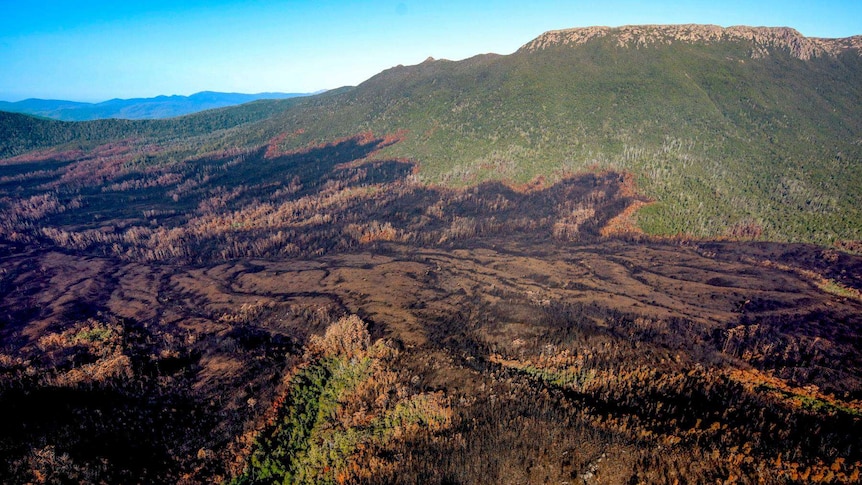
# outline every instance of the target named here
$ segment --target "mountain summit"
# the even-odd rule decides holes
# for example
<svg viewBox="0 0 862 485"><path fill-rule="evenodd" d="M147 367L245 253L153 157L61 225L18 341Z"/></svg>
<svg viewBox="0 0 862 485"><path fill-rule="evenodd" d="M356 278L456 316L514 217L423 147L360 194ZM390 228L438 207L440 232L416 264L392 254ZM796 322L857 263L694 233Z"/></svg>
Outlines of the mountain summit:
<svg viewBox="0 0 862 485"><path fill-rule="evenodd" d="M615 28L607 27L590 27L548 31L521 48L527 51L535 51L558 45L579 45L598 38L612 38L619 47L641 47L678 42L713 44L725 41L747 41L753 43L755 48L751 52L751 58L767 56L770 48L784 49L796 58L807 60L815 57L834 56L849 50L862 54L862 36L835 39L806 37L794 29L786 27L762 27L734 26L726 28L714 25L684 24L680 25L632 25Z"/></svg>

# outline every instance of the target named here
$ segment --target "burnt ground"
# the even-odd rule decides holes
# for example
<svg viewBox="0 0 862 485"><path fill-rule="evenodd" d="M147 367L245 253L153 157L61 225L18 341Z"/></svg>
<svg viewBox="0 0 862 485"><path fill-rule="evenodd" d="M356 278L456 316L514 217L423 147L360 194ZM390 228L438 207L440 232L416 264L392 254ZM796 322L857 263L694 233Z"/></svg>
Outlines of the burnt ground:
<svg viewBox="0 0 862 485"><path fill-rule="evenodd" d="M490 355L505 354L514 359L547 345L565 347L575 341L640 347L639 358L625 352L613 357L621 368L645 363L661 370L673 359L669 368L760 369L796 386L813 386L846 402L862 397L859 332L862 303L825 292L803 274L758 262L786 251L782 246L728 242L707 244L635 243L611 239L579 244L525 237L425 249L390 243L365 251L289 260L255 259L199 267L121 262L115 259L38 250L5 257L2 306L4 353L24 356L26 361L6 365L6 387L0 405L18 419L5 421L1 447L7 472L22 473L35 452L56 441L79 467L96 467L94 475L113 481L135 477L145 481L206 480L227 474L232 442L255 422L279 389L281 379L310 334L319 333L337 316L356 313L368 323L374 338L389 338L405 349L403 361L425 389L444 390L470 416L489 412L482 403L496 386L512 387L512 375L502 380ZM53 371L38 347L39 338L87 319L115 322L124 328L124 351L132 358L133 382L110 380L86 384L85 390L39 385L33 373ZM637 470L638 464L622 459L642 445L628 437L608 438L609 429L591 429L594 450L618 450L612 472ZM783 262L790 265L820 260L821 248L797 246ZM859 259L843 256L845 273L857 274ZM536 475L500 456L525 479ZM758 324L740 342L734 329ZM853 458L859 456L858 442L844 436ZM484 428L501 425L495 416L485 416ZM538 392L544 384L528 381L528 389ZM608 405L601 400L588 402L596 410ZM548 426L547 416L530 425ZM250 397L262 404L250 408ZM121 459L130 454L149 458Z"/></svg>
<svg viewBox="0 0 862 485"><path fill-rule="evenodd" d="M110 146L51 162L52 152L4 161L0 221L0 412L9 419L0 420L0 477L11 483L209 483L227 481L246 468L249 451L291 391L291 376L307 362L309 340L345 315L359 315L374 339L383 339L399 356L390 364L404 394L441 396L455 416L444 430L417 426L397 438L350 456L364 483L761 483L854 482L862 469L862 257L816 246L734 241L657 240L630 233L632 208L649 202L637 196L630 175L599 171L521 187L492 182L463 189L428 187L412 179L412 162L372 159L376 150L398 139L365 135L284 154L274 145L149 166L128 145Z"/></svg>

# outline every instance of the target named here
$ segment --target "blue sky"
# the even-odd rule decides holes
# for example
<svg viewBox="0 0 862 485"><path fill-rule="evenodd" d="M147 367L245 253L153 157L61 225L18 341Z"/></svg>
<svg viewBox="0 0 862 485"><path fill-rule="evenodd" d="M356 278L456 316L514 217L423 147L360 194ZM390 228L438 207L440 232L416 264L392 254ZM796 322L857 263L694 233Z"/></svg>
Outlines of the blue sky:
<svg viewBox="0 0 862 485"><path fill-rule="evenodd" d="M525 1L403 0L366 1L224 0L122 1L0 0L0 100L13 101L31 97L88 101L173 94L190 94L204 90L251 93L268 91L307 92L360 83L380 71L398 64L417 64L429 56L456 60L487 52L508 54L546 30L585 26L669 23L710 23L724 26L737 25L791 26L808 36L839 37L862 34L862 0L711 0L641 1L619 0L562 1L542 0Z"/></svg>

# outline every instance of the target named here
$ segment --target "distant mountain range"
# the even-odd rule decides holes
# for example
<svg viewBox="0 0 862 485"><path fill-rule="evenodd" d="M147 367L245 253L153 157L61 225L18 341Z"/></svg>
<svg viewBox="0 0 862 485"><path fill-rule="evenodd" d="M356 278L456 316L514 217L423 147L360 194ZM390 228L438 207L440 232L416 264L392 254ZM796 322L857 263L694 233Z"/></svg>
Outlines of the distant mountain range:
<svg viewBox="0 0 862 485"><path fill-rule="evenodd" d="M27 114L65 121L87 121L101 119L160 119L181 116L205 110L242 104L262 99L284 99L309 95L305 93L276 93L270 92L253 94L227 93L205 91L186 96L176 95L168 96L164 95L151 98L113 99L98 103L90 103L62 100L28 99L16 102L0 101L0 110Z"/></svg>

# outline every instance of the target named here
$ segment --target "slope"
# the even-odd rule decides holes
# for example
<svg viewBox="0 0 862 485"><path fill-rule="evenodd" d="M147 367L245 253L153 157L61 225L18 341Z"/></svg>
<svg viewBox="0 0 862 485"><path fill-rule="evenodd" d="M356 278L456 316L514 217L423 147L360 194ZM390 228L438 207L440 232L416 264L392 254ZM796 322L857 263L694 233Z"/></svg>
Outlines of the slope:
<svg viewBox="0 0 862 485"><path fill-rule="evenodd" d="M401 141L377 153L379 159L408 159L419 163L418 178L425 183L467 187L489 179L525 183L539 176L552 183L571 173L609 169L634 173L640 192L654 202L637 212L635 223L648 234L767 239L828 244L862 239L862 114L862 60L859 37L835 40L807 39L791 29L697 26L649 26L584 29L546 33L510 56L484 55L457 62L430 59L420 65L392 67L358 86L289 102L268 101L172 120L135 125L114 122L98 127L88 125L64 127L57 135L36 144L27 140L2 150L7 155L58 142L146 136L168 144L173 140L183 145L181 156L201 156L216 150L256 147L273 138L284 151L307 148L369 131L377 135L401 132Z"/></svg>
<svg viewBox="0 0 862 485"><path fill-rule="evenodd" d="M209 110L182 117L160 120L123 120L111 119L80 122L65 122L0 111L0 157L12 157L39 149L76 149L89 150L103 143L134 139L142 143L156 144L163 148L193 147L195 154L205 153L210 148L207 143L222 136L225 131L236 131L251 123L266 119L298 102L301 98L257 101L239 106ZM244 130L239 137L244 140L243 146L260 143L267 138L255 137L251 130Z"/></svg>
<svg viewBox="0 0 862 485"><path fill-rule="evenodd" d="M417 66L394 68L371 79L337 101L309 111L286 111L279 120L293 128L304 128L307 136L292 139L303 144L317 137L342 136L361 128L383 133L407 128L407 139L382 154L419 160L423 181L466 186L494 177L524 182L538 176L558 178L559 174L597 167L633 171L645 193L658 202L641 213L640 224L649 233L721 237L746 228L770 239L830 242L838 238L860 239L860 159L862 58L856 49L802 60L780 45L759 46L750 40L731 39L713 43L679 41L639 45L619 42L625 29L575 45L553 42L542 49L524 48L510 56L481 56L460 62L429 61Z"/></svg>

